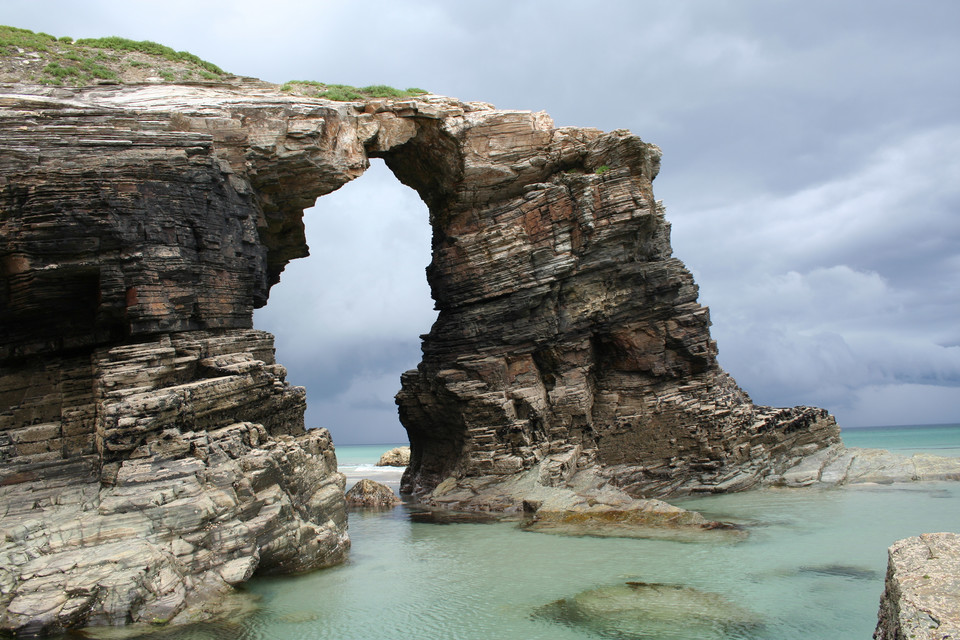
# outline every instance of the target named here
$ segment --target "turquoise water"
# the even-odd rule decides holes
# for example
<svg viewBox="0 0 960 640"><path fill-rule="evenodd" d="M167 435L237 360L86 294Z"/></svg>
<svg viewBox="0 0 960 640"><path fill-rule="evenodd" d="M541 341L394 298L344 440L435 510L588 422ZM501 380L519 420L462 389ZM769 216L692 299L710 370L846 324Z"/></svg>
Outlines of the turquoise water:
<svg viewBox="0 0 960 640"><path fill-rule="evenodd" d="M923 452L952 457L960 457L960 424L948 424L946 425L924 425L907 428L901 427L878 427L847 429L842 429L842 437L848 447L882 448L905 455Z"/></svg>
<svg viewBox="0 0 960 640"><path fill-rule="evenodd" d="M395 447L406 446L406 443L385 444L345 445L335 445L338 463L341 470L360 465L366 465L371 466L375 464L383 453Z"/></svg>
<svg viewBox="0 0 960 640"><path fill-rule="evenodd" d="M154 638L363 640L384 639L589 639L598 638L786 640L844 640L871 637L882 590L887 547L898 538L934 531L960 531L960 483L921 483L886 486L863 486L824 490L768 490L699 498L677 502L714 518L741 523L750 534L735 544L727 538L705 543L559 536L521 531L513 524L434 524L415 521L406 505L387 512L352 512L349 520L353 547L347 564L303 576L254 579L246 590L260 599L257 610L243 620L156 632ZM541 614L550 603L593 589L623 585L628 581L687 586L745 610L753 622L736 628L686 625L696 611L678 606L671 623L650 634L586 625L581 618L560 619ZM849 446L889 446L911 452L919 443L941 453L960 451L960 426L843 431ZM370 448L337 447L349 473L371 464L389 445Z"/></svg>

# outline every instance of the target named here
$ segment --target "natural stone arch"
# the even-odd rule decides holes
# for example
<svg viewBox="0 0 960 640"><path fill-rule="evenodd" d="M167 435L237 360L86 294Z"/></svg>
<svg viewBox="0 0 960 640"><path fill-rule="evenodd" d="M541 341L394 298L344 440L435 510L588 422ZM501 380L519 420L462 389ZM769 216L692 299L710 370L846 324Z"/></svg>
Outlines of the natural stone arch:
<svg viewBox="0 0 960 640"><path fill-rule="evenodd" d="M54 576L8 559L0 605L1 628L38 633L78 626L171 618L259 572L304 571L340 562L348 549L342 477L326 430L303 430L304 391L286 382L286 370L274 360L272 335L252 329L252 317L289 260L305 255L302 209L364 172L371 157L379 157L428 204L434 236L428 278L439 313L417 369L404 374L397 400L413 451L403 486L425 503L460 508L559 514L627 510L631 522L645 524L647 515L680 525L708 526L703 517L635 496L731 491L772 482L794 485L876 478L890 458L844 452L833 418L821 409L757 407L719 367L692 276L670 252L669 225L651 187L659 167L660 150L627 132L554 127L548 116L433 96L393 102L339 103L284 94L272 86L243 80L229 86L12 87L0 97L3 152L0 156L0 460L0 526L13 533L0 543L0 558L29 558L69 568ZM894 463L906 473L945 479L956 472L947 462Z"/></svg>
<svg viewBox="0 0 960 640"><path fill-rule="evenodd" d="M26 239L6 252L9 288L5 355L56 353L181 332L246 330L288 260L305 254L302 209L365 171L370 157L382 157L401 182L415 188L429 207L433 238L428 280L440 314L424 345L419 370L405 374L397 402L414 451L405 487L424 499L441 481L523 473L561 456L568 471L596 464L634 494L748 487L796 460L798 447L806 452L838 441L835 424L820 410L773 411L756 407L717 366L706 310L696 303L697 290L688 271L671 255L668 224L650 186L659 168L660 150L628 132L555 127L548 116L435 97L406 101L339 104L267 92L122 87L83 91L73 100L97 106L65 118L83 122L77 133L81 172L96 166L96 182L79 181L73 203L77 242L67 244L51 286L31 229L19 225L55 200L56 180L25 178L9 190L9 226ZM59 285L76 280L98 290L96 305L56 343L48 335L66 326L27 322L37 310L54 308L77 317L79 312L56 303ZM99 455L124 457L165 423L131 430L116 419L97 419L95 433ZM302 402L292 390L275 401L287 408L278 414L255 410L256 420L301 428ZM50 153L50 174L69 181L73 165ZM83 135L97 127L96 156L83 155ZM44 109L64 109L54 98L36 98ZM148 114L131 124L129 112Z"/></svg>
<svg viewBox="0 0 960 640"><path fill-rule="evenodd" d="M423 346L423 359L417 370L405 373L397 400L413 453L402 488L426 501L467 508L519 508L517 495L474 491L517 474L535 472L549 483L563 483L579 469L596 466L634 495L670 495L714 487L745 488L792 463L799 447L813 450L838 440L834 423L822 410L778 411L756 407L718 366L707 311L696 303L697 289L684 265L670 255L669 226L651 187L659 168L660 150L628 132L554 128L546 114L497 111L482 107L441 117L422 117L409 107L403 116L372 106L382 128L364 144L368 155L383 158L401 181L417 190L429 207L433 238L428 278L439 315Z"/></svg>

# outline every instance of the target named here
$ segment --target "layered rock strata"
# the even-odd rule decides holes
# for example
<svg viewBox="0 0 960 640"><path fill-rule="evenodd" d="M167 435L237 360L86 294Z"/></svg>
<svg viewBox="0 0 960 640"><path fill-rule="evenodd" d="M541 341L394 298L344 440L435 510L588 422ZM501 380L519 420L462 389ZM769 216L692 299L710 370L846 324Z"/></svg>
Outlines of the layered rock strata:
<svg viewBox="0 0 960 640"><path fill-rule="evenodd" d="M776 478L817 452L839 450L838 428L827 412L812 408L774 409L756 406L718 366L707 315L688 270L671 253L668 222L651 189L661 152L628 132L555 127L548 116L437 97L343 104L290 95L253 81L234 85L107 86L73 90L19 85L0 88L0 446L4 515L2 627L40 629L183 616L192 600L262 570L303 570L337 561L346 547L342 484L326 434L303 430L303 391L287 384L267 335L252 330L252 309L263 304L288 260L307 255L301 215L316 199L362 174L372 157L381 157L401 181L417 190L430 209L434 248L427 274L440 316L423 344L423 363L404 375L397 401L413 450L403 487L426 502L470 509L518 510L536 504L617 509L641 497L742 489ZM64 597L44 598L69 584Z"/></svg>
<svg viewBox="0 0 960 640"><path fill-rule="evenodd" d="M765 479L765 484L792 487L821 486L833 486L870 483L883 484L920 481L960 481L960 459L919 453L911 456L896 454L886 450L837 447L830 447L805 458L793 467L780 474L772 475Z"/></svg>
<svg viewBox="0 0 960 640"><path fill-rule="evenodd" d="M452 478L462 486L476 485L476 478L505 478L540 467L547 483L566 484L578 469L599 467L608 481L635 497L746 489L796 464L805 456L840 443L834 419L821 409L757 407L718 366L706 309L697 304L697 288L683 264L670 253L669 226L650 186L660 167L660 149L627 132L554 127L543 114L480 111L465 118L446 118L431 137L420 136L384 156L400 179L418 189L430 208L434 228L433 259L427 272L440 315L423 344L424 358L417 370L405 373L397 400L413 453L402 488L430 502L437 487ZM456 162L435 160L445 147L457 149ZM568 461L557 475L553 461L557 455ZM477 497L476 508L489 508L488 500ZM414 170L423 164L431 181ZM408 162L415 152L420 165Z"/></svg>
<svg viewBox="0 0 960 640"><path fill-rule="evenodd" d="M895 542L888 550L888 567L878 615L878 624L873 637L878 640L947 640L960 637L960 535L953 533L928 533Z"/></svg>
<svg viewBox="0 0 960 640"><path fill-rule="evenodd" d="M365 159L355 144L347 161L336 150L336 133L317 145L326 113L339 113L335 107L250 102L208 113L199 99L192 110L169 105L152 110L146 105L159 98L149 86L131 91L145 104L120 106L128 87L76 93L22 86L0 97L0 462L0 628L28 635L85 625L192 619L206 608L205 602L258 572L300 572L341 562L348 548L343 483L327 431L303 429L304 391L285 382L286 370L275 362L272 335L250 329L253 305L262 304L287 259L306 252L298 216L292 224L285 213L314 201L288 185L299 177L327 192L363 171ZM242 89L215 95L238 102ZM331 159L324 167L310 159L310 154ZM312 151L297 154L297 141Z"/></svg>
<svg viewBox="0 0 960 640"><path fill-rule="evenodd" d="M2 381L7 410L0 417L0 455L4 463L0 478L0 586L0 626L25 636L81 626L193 620L208 602L248 579L255 572L298 572L341 562L348 548L342 474L337 473L333 446L326 430L303 431L304 389L285 384L283 368L273 362L272 336L259 331L235 330L164 335L152 341L99 349L85 358L45 359L4 368Z"/></svg>

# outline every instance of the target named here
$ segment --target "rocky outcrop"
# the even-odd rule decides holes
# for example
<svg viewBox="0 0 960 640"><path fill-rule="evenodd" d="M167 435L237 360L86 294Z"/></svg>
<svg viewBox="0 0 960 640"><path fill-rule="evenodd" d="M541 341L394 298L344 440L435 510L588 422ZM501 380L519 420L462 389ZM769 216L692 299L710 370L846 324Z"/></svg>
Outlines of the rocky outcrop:
<svg viewBox="0 0 960 640"><path fill-rule="evenodd" d="M392 449L384 453L377 462L375 466L382 466L405 467L409 464L410 452L410 448L406 446L400 446Z"/></svg>
<svg viewBox="0 0 960 640"><path fill-rule="evenodd" d="M591 500L615 510L642 497L743 489L780 477L810 455L839 448L838 428L826 411L808 408L776 409L756 406L718 366L707 315L688 270L670 253L669 226L650 186L659 168L660 150L628 132L555 127L548 116L427 95L408 100L341 103L285 94L260 82L227 85L102 86L74 90L20 85L0 87L0 481L5 535L0 627L38 630L186 615L192 601L260 571L300 571L338 561L347 546L341 478L326 434L303 429L304 390L287 385L268 335L252 330L252 309L263 304L288 260L307 255L302 210L363 172L371 157L381 157L401 181L417 190L430 209L434 252L427 274L440 316L423 344L423 363L403 376L397 403L412 446L403 488L426 503L463 509L522 510L525 503L578 509Z"/></svg>
<svg viewBox="0 0 960 640"><path fill-rule="evenodd" d="M899 482L960 480L960 458L936 456L920 453L908 456L880 449L847 448L840 446L835 446L820 451L803 459L796 465L780 474L772 475L765 479L765 483L778 486L799 487L821 485L832 486L869 483L888 484Z"/></svg>
<svg viewBox="0 0 960 640"><path fill-rule="evenodd" d="M878 640L905 640L909 638L920 640L945 640L960 637L960 537L955 533L928 533L898 541L888 549L888 566L884 591L880 604L877 627L873 637Z"/></svg>
<svg viewBox="0 0 960 640"><path fill-rule="evenodd" d="M348 548L342 477L337 471L333 446L326 430L302 431L303 390L283 383L284 370L273 362L272 337L260 331L237 331L165 335L155 340L97 350L86 358L29 361L4 369L3 383L10 404L0 420L4 467L0 475L0 586L0 627L26 635L88 625L195 620L205 604L258 572L298 572L341 562Z"/></svg>
<svg viewBox="0 0 960 640"><path fill-rule="evenodd" d="M389 508L402 503L390 487L365 478L357 482L346 494L346 501L349 506L373 508Z"/></svg>
<svg viewBox="0 0 960 640"><path fill-rule="evenodd" d="M660 149L625 131L555 128L544 114L478 111L461 118L445 118L430 137L420 135L384 156L399 178L417 189L430 206L434 229L433 260L427 272L440 315L423 344L424 358L417 370L405 373L397 400L413 453L402 488L429 501L435 489L450 478L463 483L479 477L506 477L550 464L551 457L577 452L572 468L603 467L609 480L636 497L745 489L797 463L806 455L839 443L838 428L826 411L808 408L774 409L756 406L718 366L706 309L697 304L697 289L684 265L671 255L668 224L650 186L659 169Z"/></svg>
<svg viewBox="0 0 960 640"><path fill-rule="evenodd" d="M313 202L290 184L300 176L315 188L331 190L363 171L364 155L338 154L335 134L324 149L316 145L324 114L338 108L311 104L298 126L288 126L282 109L245 104L193 120L189 107L150 110L154 89L121 87L79 93L25 86L0 97L0 454L0 559L0 628L30 634L87 625L192 619L206 608L206 601L259 572L300 572L340 562L348 549L344 487L328 432L303 429L304 390L285 383L286 370L275 362L272 335L250 329L252 308L263 301L286 260L304 252L301 227L288 228L284 212ZM297 142L331 163L320 167L293 148ZM132 93L144 104L116 105ZM191 100L188 89L170 92Z"/></svg>

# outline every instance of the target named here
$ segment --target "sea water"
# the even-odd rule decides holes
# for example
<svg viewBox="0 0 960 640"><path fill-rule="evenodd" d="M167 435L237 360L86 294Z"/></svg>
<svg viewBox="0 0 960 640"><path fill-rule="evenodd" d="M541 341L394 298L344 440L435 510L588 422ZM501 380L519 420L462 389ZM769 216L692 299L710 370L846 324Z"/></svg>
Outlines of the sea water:
<svg viewBox="0 0 960 640"><path fill-rule="evenodd" d="M724 535L711 543L562 536L522 531L512 522L439 524L416 521L407 505L387 511L353 511L349 521L353 546L346 564L298 577L255 578L244 588L258 600L253 614L224 623L159 630L148 637L163 638L350 640L401 639L636 639L845 640L871 637L883 588L888 546L898 539L926 532L960 531L960 481L816 489L770 489L677 501L712 518L741 524L748 533L737 542ZM732 629L689 625L701 604L680 605L670 623L649 631L583 625L582 621L541 615L553 604L586 591L630 583L674 584L680 593L704 593L747 612L754 623ZM933 427L844 430L847 446L884 447L907 453L919 450L960 457L960 425ZM391 471L372 466L389 446L337 447L342 469L350 476L379 468L383 478Z"/></svg>

